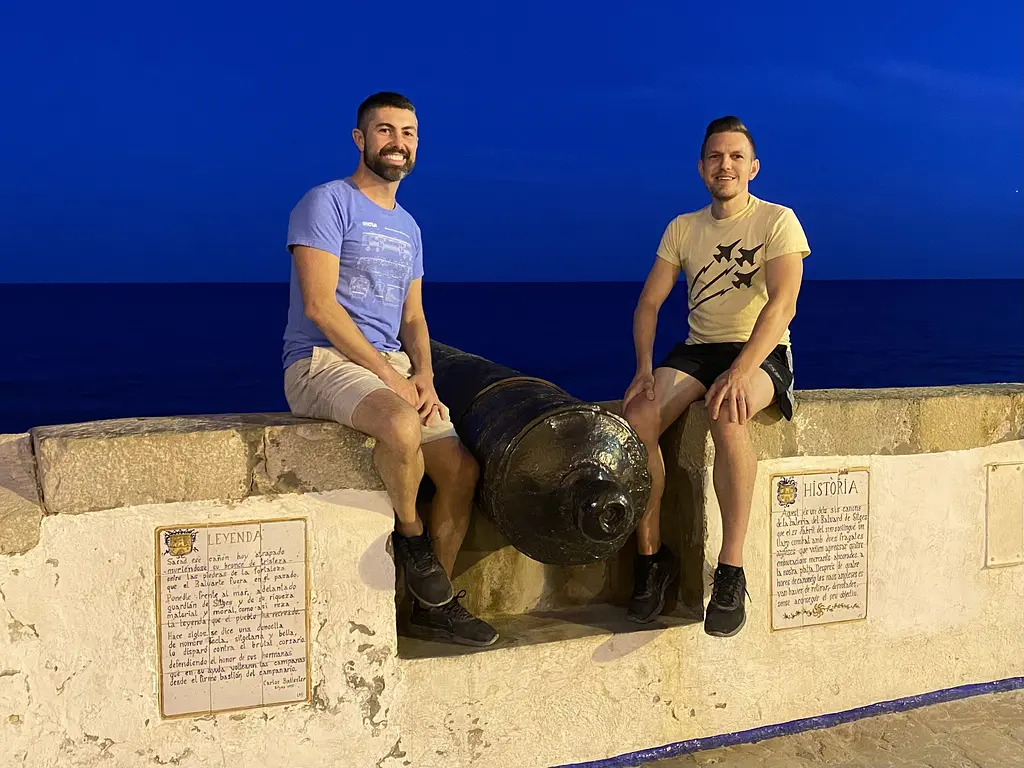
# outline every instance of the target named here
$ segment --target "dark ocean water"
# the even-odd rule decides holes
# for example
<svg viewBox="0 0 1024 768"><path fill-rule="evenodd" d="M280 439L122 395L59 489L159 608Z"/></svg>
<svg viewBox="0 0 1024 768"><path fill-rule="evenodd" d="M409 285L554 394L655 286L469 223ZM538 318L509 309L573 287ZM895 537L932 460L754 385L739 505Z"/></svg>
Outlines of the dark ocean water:
<svg viewBox="0 0 1024 768"><path fill-rule="evenodd" d="M287 410L281 386L281 339L287 304L286 284L105 284L101 285L0 285L0 432L19 432L35 426L119 417ZM1024 281L1017 280L942 281L806 281L792 330L797 388L880 387L1024 381ZM640 283L428 283L423 287L428 321L433 338L555 382L583 400L620 398L634 371L631 319ZM685 290L675 290L661 313L655 352L656 360L686 334Z"/></svg>

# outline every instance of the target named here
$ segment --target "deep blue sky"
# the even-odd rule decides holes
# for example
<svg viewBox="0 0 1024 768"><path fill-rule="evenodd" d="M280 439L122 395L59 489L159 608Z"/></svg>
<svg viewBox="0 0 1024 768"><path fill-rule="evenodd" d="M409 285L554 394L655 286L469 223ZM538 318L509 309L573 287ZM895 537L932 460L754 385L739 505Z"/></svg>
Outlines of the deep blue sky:
<svg viewBox="0 0 1024 768"><path fill-rule="evenodd" d="M1018 0L955 2L608 3L524 2L494 4L410 3L86 3L5 0L0 10L3 119L0 123L0 282L151 281L275 281L288 279L288 257L283 247L289 209L310 185L350 173L357 158L349 135L359 101L374 90L401 90L417 104L421 128L420 164L398 194L424 230L428 280L643 280L667 220L707 201L694 167L704 125L715 116L738 113L755 133L763 165L753 193L794 207L811 240L808 278L1019 277L1024 273L1022 202L1022 3Z"/></svg>

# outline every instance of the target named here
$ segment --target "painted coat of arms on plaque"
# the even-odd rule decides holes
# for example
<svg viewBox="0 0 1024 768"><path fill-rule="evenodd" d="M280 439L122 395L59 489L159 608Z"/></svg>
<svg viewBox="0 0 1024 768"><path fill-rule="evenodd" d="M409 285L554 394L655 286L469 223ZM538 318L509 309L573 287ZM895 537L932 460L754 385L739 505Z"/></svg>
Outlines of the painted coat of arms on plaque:
<svg viewBox="0 0 1024 768"><path fill-rule="evenodd" d="M176 530L164 531L165 554L169 554L173 556L185 556L191 554L193 551L198 531L197 529L182 529Z"/></svg>

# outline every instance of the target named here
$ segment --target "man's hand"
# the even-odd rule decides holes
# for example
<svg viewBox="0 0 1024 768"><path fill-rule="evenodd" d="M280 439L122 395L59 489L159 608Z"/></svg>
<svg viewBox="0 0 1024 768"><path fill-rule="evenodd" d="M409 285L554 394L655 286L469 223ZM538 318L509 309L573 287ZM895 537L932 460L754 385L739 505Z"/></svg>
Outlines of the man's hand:
<svg viewBox="0 0 1024 768"><path fill-rule="evenodd" d="M753 395L751 377L735 368L730 368L718 377L705 395L705 403L708 409L710 418L717 421L724 414L727 423L734 423L745 424L752 415L749 411L749 404Z"/></svg>
<svg viewBox="0 0 1024 768"><path fill-rule="evenodd" d="M624 406L630 402L634 397L643 392L648 400L652 401L655 400L655 383L653 373L650 371L642 370L637 372L633 379L624 396L623 401Z"/></svg>
<svg viewBox="0 0 1024 768"><path fill-rule="evenodd" d="M411 379L407 379L392 369L383 379L384 383L405 401L415 408L417 408L420 400L419 394L416 386Z"/></svg>
<svg viewBox="0 0 1024 768"><path fill-rule="evenodd" d="M417 394L417 401L414 405L419 412L421 420L425 426L432 426L432 419L446 420L448 416L448 410L440 401L434 388L433 378L430 374L416 373L410 377L409 382L413 384Z"/></svg>

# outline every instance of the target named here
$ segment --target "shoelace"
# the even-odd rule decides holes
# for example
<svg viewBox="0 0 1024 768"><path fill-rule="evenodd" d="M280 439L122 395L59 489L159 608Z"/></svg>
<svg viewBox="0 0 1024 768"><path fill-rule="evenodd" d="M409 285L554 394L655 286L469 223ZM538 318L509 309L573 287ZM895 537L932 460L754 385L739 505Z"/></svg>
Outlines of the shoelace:
<svg viewBox="0 0 1024 768"><path fill-rule="evenodd" d="M454 618L461 619L470 619L474 618L458 601L465 598L467 594L466 590L460 590L444 608L444 612Z"/></svg>
<svg viewBox="0 0 1024 768"><path fill-rule="evenodd" d="M426 570L430 568L433 564L433 553L429 536L425 535L418 537L412 537L407 539L409 553L417 569Z"/></svg>
<svg viewBox="0 0 1024 768"><path fill-rule="evenodd" d="M745 586L743 586L739 576L724 576L715 580L711 602L724 606L733 606L739 601L742 595L741 592L746 592Z"/></svg>

